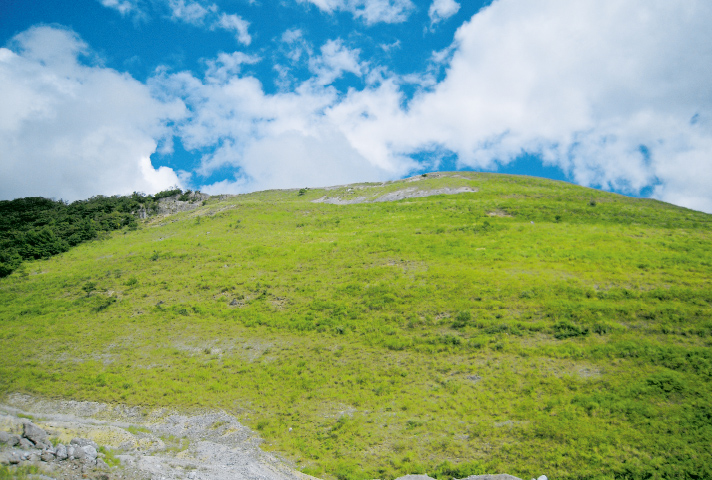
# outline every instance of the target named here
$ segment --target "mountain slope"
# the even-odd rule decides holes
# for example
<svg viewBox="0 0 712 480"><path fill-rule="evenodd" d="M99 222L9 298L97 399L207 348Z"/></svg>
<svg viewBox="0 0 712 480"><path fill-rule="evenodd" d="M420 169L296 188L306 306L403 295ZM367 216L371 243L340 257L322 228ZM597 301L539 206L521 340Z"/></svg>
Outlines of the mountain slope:
<svg viewBox="0 0 712 480"><path fill-rule="evenodd" d="M269 444L312 475L342 478L390 478L399 474L425 472L442 478L503 470L526 479L541 471L554 478L711 477L712 359L712 216L645 199L633 199L549 180L492 174L433 174L397 182L212 198L197 210L150 219L135 231L123 230L48 260L29 263L24 271L0 280L0 390L137 405L224 408L258 430Z"/></svg>

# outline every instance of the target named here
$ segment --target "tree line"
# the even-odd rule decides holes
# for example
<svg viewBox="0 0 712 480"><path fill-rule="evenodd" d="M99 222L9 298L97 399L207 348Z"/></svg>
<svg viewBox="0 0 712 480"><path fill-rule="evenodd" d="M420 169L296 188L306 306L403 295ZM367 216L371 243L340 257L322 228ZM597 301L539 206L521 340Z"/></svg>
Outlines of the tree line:
<svg viewBox="0 0 712 480"><path fill-rule="evenodd" d="M66 251L83 242L94 239L103 233L123 228L136 229L138 225L139 212L145 210L149 215L158 211L158 199L178 195L185 195L181 189L173 188L154 195L147 195L135 191L131 196L97 196L69 203L62 200L56 200L40 197L28 197L5 201L0 201L0 277L6 277L19 268L23 261L27 260L47 258Z"/></svg>

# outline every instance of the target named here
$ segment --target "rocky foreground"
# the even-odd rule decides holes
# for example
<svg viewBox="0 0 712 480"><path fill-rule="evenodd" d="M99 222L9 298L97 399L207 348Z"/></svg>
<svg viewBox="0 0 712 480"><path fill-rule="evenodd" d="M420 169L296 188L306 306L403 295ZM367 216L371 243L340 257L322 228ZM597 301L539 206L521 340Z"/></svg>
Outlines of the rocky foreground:
<svg viewBox="0 0 712 480"><path fill-rule="evenodd" d="M262 450L259 446L262 440L249 429L224 412L198 412L194 415L184 415L164 409L150 411L91 402L51 401L24 395L11 395L0 406L0 460L11 472L34 471L33 478L51 479L142 480L146 479L233 480L318 480L300 472L286 461ZM521 480L516 477L502 474L473 476L464 480ZM424 475L408 475L398 480L433 480Z"/></svg>

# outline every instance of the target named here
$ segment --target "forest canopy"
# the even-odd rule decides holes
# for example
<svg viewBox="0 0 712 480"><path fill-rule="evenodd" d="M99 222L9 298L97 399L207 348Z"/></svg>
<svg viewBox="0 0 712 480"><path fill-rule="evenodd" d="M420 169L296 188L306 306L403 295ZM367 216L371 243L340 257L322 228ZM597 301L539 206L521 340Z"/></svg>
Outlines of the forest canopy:
<svg viewBox="0 0 712 480"><path fill-rule="evenodd" d="M66 251L83 242L97 238L102 233L125 228L136 229L138 225L139 212L154 213L158 210L158 199L183 194L182 190L176 187L151 196L136 192L129 196L98 196L69 203L64 201L38 197L28 197L5 201L0 201L0 277L7 276L19 268L24 260L47 258Z"/></svg>

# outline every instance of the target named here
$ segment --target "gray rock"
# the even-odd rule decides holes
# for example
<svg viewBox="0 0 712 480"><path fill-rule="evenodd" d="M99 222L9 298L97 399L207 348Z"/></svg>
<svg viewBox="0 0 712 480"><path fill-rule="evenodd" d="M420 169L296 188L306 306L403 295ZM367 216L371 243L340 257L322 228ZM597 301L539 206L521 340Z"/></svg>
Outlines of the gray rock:
<svg viewBox="0 0 712 480"><path fill-rule="evenodd" d="M107 464L101 459L97 459L96 461L96 465L98 468L105 469L109 468Z"/></svg>
<svg viewBox="0 0 712 480"><path fill-rule="evenodd" d="M70 445L66 447L67 458L71 460L72 459L74 458L75 448L74 446L70 444Z"/></svg>
<svg viewBox="0 0 712 480"><path fill-rule="evenodd" d="M67 449L63 444L59 444L56 448L55 451L55 455L58 460L66 460L68 457Z"/></svg>
<svg viewBox="0 0 712 480"><path fill-rule="evenodd" d="M547 476L546 475L542 475L538 477L537 480L548 480Z"/></svg>
<svg viewBox="0 0 712 480"><path fill-rule="evenodd" d="M73 438L70 442L71 445L82 447L87 446L91 446L95 449L98 449L98 444L95 442L91 440L83 438Z"/></svg>
<svg viewBox="0 0 712 480"><path fill-rule="evenodd" d="M23 425L23 436L29 440L35 445L44 448L52 445L49 441L47 433L42 429L36 425L31 422L24 422Z"/></svg>
<svg viewBox="0 0 712 480"><path fill-rule="evenodd" d="M83 461L86 457L86 453L83 448L75 445L70 445L70 447L73 447L73 457L78 460L82 460Z"/></svg>
<svg viewBox="0 0 712 480"><path fill-rule="evenodd" d="M35 448L35 446L31 441L26 438L22 437L21 439L20 437L18 444L21 448L26 449L31 449Z"/></svg>
<svg viewBox="0 0 712 480"><path fill-rule="evenodd" d="M410 474L398 478L395 480L435 480L433 479L427 475L419 474Z"/></svg>
<svg viewBox="0 0 712 480"><path fill-rule="evenodd" d="M84 451L85 457L86 458L92 460L96 460L96 459L98 455L97 449L91 445L86 445L81 447L80 448Z"/></svg>
<svg viewBox="0 0 712 480"><path fill-rule="evenodd" d="M0 431L0 443L3 443L10 447L17 446L20 442L20 436L15 434L9 434L8 432Z"/></svg>
<svg viewBox="0 0 712 480"><path fill-rule="evenodd" d="M521 480L521 478L506 474L486 474L484 475L475 475L467 477L461 480Z"/></svg>
<svg viewBox="0 0 712 480"><path fill-rule="evenodd" d="M10 464L16 464L20 463L21 459L21 455L17 452L15 451L11 451L8 457L8 460Z"/></svg>
<svg viewBox="0 0 712 480"><path fill-rule="evenodd" d="M34 463L39 462L41 459L40 452L34 451L30 453L28 457L28 460Z"/></svg>
<svg viewBox="0 0 712 480"><path fill-rule="evenodd" d="M52 461L56 458L55 454L47 450L44 450L40 456L41 460L48 463Z"/></svg>

